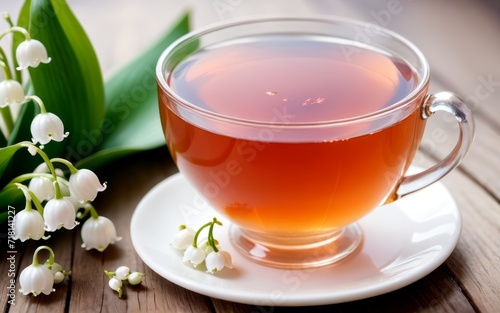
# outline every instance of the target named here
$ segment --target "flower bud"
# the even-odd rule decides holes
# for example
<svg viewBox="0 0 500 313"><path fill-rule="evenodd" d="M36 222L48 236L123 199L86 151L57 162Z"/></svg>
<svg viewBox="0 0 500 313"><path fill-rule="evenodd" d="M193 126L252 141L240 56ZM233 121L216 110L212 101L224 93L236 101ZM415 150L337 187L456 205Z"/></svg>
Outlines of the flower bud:
<svg viewBox="0 0 500 313"><path fill-rule="evenodd" d="M136 285L141 283L142 281L142 277L146 275L143 273L136 272L132 272L128 277L128 282L132 285Z"/></svg>
<svg viewBox="0 0 500 313"><path fill-rule="evenodd" d="M118 295L121 299L122 291L122 281L114 277L112 279L111 277L108 283L109 287L114 290L118 292Z"/></svg>
<svg viewBox="0 0 500 313"><path fill-rule="evenodd" d="M126 266L121 266L117 268L115 272L115 277L121 280L126 280L130 273L130 269Z"/></svg>

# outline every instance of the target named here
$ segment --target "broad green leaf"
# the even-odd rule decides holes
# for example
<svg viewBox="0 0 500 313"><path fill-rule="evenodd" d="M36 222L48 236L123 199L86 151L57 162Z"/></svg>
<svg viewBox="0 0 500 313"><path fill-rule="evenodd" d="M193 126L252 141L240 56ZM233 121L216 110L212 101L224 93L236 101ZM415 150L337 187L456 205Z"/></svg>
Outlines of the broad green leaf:
<svg viewBox="0 0 500 313"><path fill-rule="evenodd" d="M0 225L1 225L7 221L8 213L7 211L0 213Z"/></svg>
<svg viewBox="0 0 500 313"><path fill-rule="evenodd" d="M6 221L8 214L7 212L10 206L15 208L16 212L18 212L24 208L25 199L22 191L20 191L17 187L12 185L4 188L0 192L0 212L4 212L0 214L0 225Z"/></svg>
<svg viewBox="0 0 500 313"><path fill-rule="evenodd" d="M3 147L7 145L7 141L4 136L5 135L1 135L0 133L0 147Z"/></svg>
<svg viewBox="0 0 500 313"><path fill-rule="evenodd" d="M9 146L2 148L0 148L0 179L3 179L3 175L6 170L8 166L11 162L13 157L17 151L21 148L23 148L19 145L12 145L14 146Z"/></svg>
<svg viewBox="0 0 500 313"><path fill-rule="evenodd" d="M159 57L166 47L181 36L189 32L189 12L186 12L159 41L125 67L114 74L105 84L106 98L106 110L100 133L95 132L92 136L88 136L87 140L99 143L98 152L78 163L78 166L92 168L101 166L113 160L138 151L155 148L165 144L159 116L155 69Z"/></svg>
<svg viewBox="0 0 500 313"><path fill-rule="evenodd" d="M36 68L30 68L29 71L35 94L43 100L47 110L59 116L64 123L65 129L70 132L70 136L61 143L51 143L46 146L47 153L52 156L66 157L70 148L75 149L84 138L84 132L97 129L103 116L104 100L104 89L100 68L94 51L87 36L64 0L31 0L29 19L29 31L32 37L41 41L45 46L52 61L48 64L41 64ZM85 153L91 154L94 147Z"/></svg>

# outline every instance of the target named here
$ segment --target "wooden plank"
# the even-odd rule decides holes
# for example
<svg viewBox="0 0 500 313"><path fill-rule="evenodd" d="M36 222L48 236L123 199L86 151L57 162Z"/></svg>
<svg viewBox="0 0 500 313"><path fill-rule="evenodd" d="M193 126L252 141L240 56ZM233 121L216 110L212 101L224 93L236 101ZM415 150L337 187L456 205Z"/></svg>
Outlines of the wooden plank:
<svg viewBox="0 0 500 313"><path fill-rule="evenodd" d="M145 153L135 157L122 160L110 166L100 174L101 180L108 180L108 189L100 195L95 203L97 209L100 214L109 218L114 222L119 236L122 236L122 240L109 247L102 253L93 250L87 251L79 247L82 243L79 235L75 241L75 248L73 270L72 292L69 307L69 311L82 312L94 312L98 311L115 312L157 311L166 312L211 312L211 304L208 298L186 290L173 284L162 278L148 268L136 254L131 242L129 229L131 216L137 204L147 191L167 176L177 171L171 161L165 148L151 153ZM142 284L138 286L125 286L123 298L119 299L116 292L108 288L108 278L103 274L104 269L111 271L122 265L126 265L133 271L138 271L146 274ZM159 239L158 244L167 244Z"/></svg>
<svg viewBox="0 0 500 313"><path fill-rule="evenodd" d="M16 295L16 305L10 307L8 312L35 312L40 313L45 312L49 313L58 312L62 312L65 310L66 302L71 283L67 278L59 284L54 285L55 292L48 295L41 294L35 297L32 294L25 296L18 291ZM66 230L61 230L52 234L50 239L46 241L29 241L23 248L24 252L22 258L17 266L19 266L17 278L17 291L20 288L19 281L20 272L28 266L32 264L33 253L36 248L42 245L47 245L52 248L56 256L55 261L61 265L65 269L70 269L71 265L72 252L73 248L72 243L72 233ZM45 251L39 253L39 262L42 263L47 259L49 254Z"/></svg>
<svg viewBox="0 0 500 313"><path fill-rule="evenodd" d="M0 307L3 312L7 312L10 307L16 305L21 294L18 292L19 286L18 280L20 272L20 265L24 252L24 245L17 241L11 247L7 235L10 230L9 225L4 224L5 230L2 230L2 237L0 241L1 245L0 260L0 272L2 276L0 280L0 288L3 292L0 293Z"/></svg>
<svg viewBox="0 0 500 313"><path fill-rule="evenodd" d="M323 313L330 312L384 312L388 313L413 312L457 312L466 313L475 311L458 285L450 278L447 267L444 264L429 275L418 281L408 286L393 292L383 295L363 300L332 305L297 307L286 307L250 306L223 301L215 300L214 305L217 312L231 313L242 312L262 313L299 312Z"/></svg>
<svg viewBox="0 0 500 313"><path fill-rule="evenodd" d="M484 190L459 171L455 171L442 181L448 186L461 211L463 219L463 230L458 244L454 253L447 263L457 280L476 306L483 312L496 312L500 307L500 267L497 266L499 262L500 241L496 240L500 237L500 205L497 199L493 198Z"/></svg>

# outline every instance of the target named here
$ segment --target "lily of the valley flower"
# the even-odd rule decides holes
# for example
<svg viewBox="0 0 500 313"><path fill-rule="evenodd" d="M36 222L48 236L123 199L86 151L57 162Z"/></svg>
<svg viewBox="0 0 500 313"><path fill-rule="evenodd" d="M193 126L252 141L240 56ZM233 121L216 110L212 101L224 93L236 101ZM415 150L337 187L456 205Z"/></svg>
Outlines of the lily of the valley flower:
<svg viewBox="0 0 500 313"><path fill-rule="evenodd" d="M116 278L123 280L127 279L130 273L130 271L129 267L125 266L121 266L116 269L115 274Z"/></svg>
<svg viewBox="0 0 500 313"><path fill-rule="evenodd" d="M137 285L141 283L142 281L142 277L146 276L145 275L144 273L137 272L133 272L129 274L127 278L128 282L132 285Z"/></svg>
<svg viewBox="0 0 500 313"><path fill-rule="evenodd" d="M42 293L47 295L54 291L53 286L54 282L54 278L53 274L46 264L53 264L55 256L53 252L49 247L45 246L41 246L35 250L32 264L25 268L21 273L19 278L20 286L21 287L19 291L26 295L31 293L35 296ZM43 249L50 251L50 256L45 265L38 262L38 252Z"/></svg>
<svg viewBox="0 0 500 313"><path fill-rule="evenodd" d="M106 183L101 185L97 176L95 173L87 169L80 169L75 173L71 175L69 181L71 194L79 201L93 201L96 197L98 192L106 190Z"/></svg>
<svg viewBox="0 0 500 313"><path fill-rule="evenodd" d="M19 44L16 50L16 56L19 66L17 69L20 70L25 69L29 67L37 67L41 63L49 63L52 59L47 55L47 51L45 47L40 41L33 39L28 39Z"/></svg>
<svg viewBox="0 0 500 313"><path fill-rule="evenodd" d="M54 278L52 272L45 266L41 264L32 264L26 268L22 271L19 279L21 287L19 291L26 295L32 293L36 296L41 293L48 295L53 291Z"/></svg>
<svg viewBox="0 0 500 313"><path fill-rule="evenodd" d="M96 217L92 216L82 225L81 235L83 243L81 247L87 249L85 250L95 249L101 252L107 248L109 244L113 244L118 241L122 238L117 236L116 229L112 221L105 217L101 216Z"/></svg>
<svg viewBox="0 0 500 313"><path fill-rule="evenodd" d="M105 275L109 277L110 278L116 278L123 281L127 280L130 284L134 285L138 284L142 281L142 277L146 275L144 273L136 272L131 272L129 267L125 266L120 266L113 272L109 272L111 271L104 270Z"/></svg>
<svg viewBox="0 0 500 313"><path fill-rule="evenodd" d="M12 104L21 103L25 100L25 96L23 88L20 83L14 80L5 80L0 83L0 108L6 107Z"/></svg>
<svg viewBox="0 0 500 313"><path fill-rule="evenodd" d="M72 272L64 270L61 265L55 262L51 262L50 258L44 265L51 270L51 272L53 275L54 279L54 283L57 284L63 281L65 276L69 275Z"/></svg>
<svg viewBox="0 0 500 313"><path fill-rule="evenodd" d="M63 227L67 229L72 229L79 223L75 221L76 217L76 211L70 200L66 197L64 197L59 199L55 198L47 202L45 206L44 211L45 229L48 231L54 231Z"/></svg>
<svg viewBox="0 0 500 313"><path fill-rule="evenodd" d="M131 272L128 266L120 266L113 272L108 271L104 270L105 275L110 278L109 285L112 289L119 292L119 298L121 295L123 282L127 282L131 285L136 285L141 283L142 279L145 275L144 273L136 272Z"/></svg>
<svg viewBox="0 0 500 313"><path fill-rule="evenodd" d="M15 236L23 242L29 239L38 240L42 238L45 231L44 226L44 222L43 218L39 212L30 208L26 208L15 215L14 222Z"/></svg>
<svg viewBox="0 0 500 313"><path fill-rule="evenodd" d="M56 115L52 113L48 112L42 112L35 116L31 124L31 132L33 139L33 143L40 143L42 146L48 143L52 140L60 142L70 133L64 133L64 126L60 118Z"/></svg>
<svg viewBox="0 0 500 313"><path fill-rule="evenodd" d="M213 231L215 225L222 225L222 223L215 218L211 219L213 220L201 226L196 232L182 224L179 231L175 236L171 244L172 247L179 250L184 250L183 258L183 262L189 262L195 267L205 262L207 272L213 274L220 271L226 267L231 269L233 267L231 255L226 251L219 250L218 246L218 242L214 237ZM200 233L206 228L208 228L208 237L200 242L198 240Z"/></svg>
<svg viewBox="0 0 500 313"><path fill-rule="evenodd" d="M112 279L111 277L108 283L109 287L114 290L118 292L118 295L120 299L121 297L123 292L122 287L123 284L121 280L114 277Z"/></svg>
<svg viewBox="0 0 500 313"><path fill-rule="evenodd" d="M37 198L41 201L47 200L51 200L55 195L55 191L54 186L52 181L46 177L40 176L39 177L35 177L30 180L28 187L30 191L34 193Z"/></svg>
<svg viewBox="0 0 500 313"><path fill-rule="evenodd" d="M57 284L61 282L64 278L63 269L61 265L57 263L54 262L52 265L46 265L51 271L51 272L53 275L54 279L54 283Z"/></svg>
<svg viewBox="0 0 500 313"><path fill-rule="evenodd" d="M213 274L220 271L225 267L232 269L233 267L231 255L226 251L222 251L216 252L215 251L210 253L206 256L205 265L206 263L207 272Z"/></svg>
<svg viewBox="0 0 500 313"><path fill-rule="evenodd" d="M196 232L192 229L183 225L180 226L181 229L175 236L171 243L172 247L178 250L182 250L182 251L186 249L190 246L192 245Z"/></svg>
<svg viewBox="0 0 500 313"><path fill-rule="evenodd" d="M200 248L192 246L189 246L185 251L183 257L183 262L189 262L195 267L200 264L204 261L206 256L203 250Z"/></svg>

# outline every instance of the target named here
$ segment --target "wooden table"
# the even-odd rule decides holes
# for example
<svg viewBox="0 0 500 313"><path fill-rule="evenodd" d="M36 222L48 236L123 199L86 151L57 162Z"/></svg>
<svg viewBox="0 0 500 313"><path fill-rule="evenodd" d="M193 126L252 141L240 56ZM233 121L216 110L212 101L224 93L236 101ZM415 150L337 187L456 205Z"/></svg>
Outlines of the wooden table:
<svg viewBox="0 0 500 313"><path fill-rule="evenodd" d="M417 1L405 0L375 1L244 1L213 0L194 4L194 28L217 20L257 13L288 12L311 12L347 16L378 24L398 32L418 45L432 64L431 91L448 90L461 94L470 102L477 123L475 144L464 162L442 181L455 199L463 218L463 230L456 249L446 261L429 275L410 285L390 293L355 302L313 307L259 307L213 299L184 289L162 278L147 267L135 252L130 239L130 218L140 199L156 184L177 171L165 148L147 152L120 161L100 172L101 179L108 182L108 189L100 195L95 203L101 213L114 221L123 240L101 253L82 249L79 231L60 231L47 242L57 253L58 262L73 272L70 279L56 286L56 291L49 296L27 297L17 294L15 305L7 305L8 280L6 275L9 265L2 257L0 270L3 276L0 282L0 302L5 312L222 312L494 312L500 312L500 63L500 5L494 1ZM69 1L94 42L106 74L134 56L183 10L175 1L106 1L88 0L84 2ZM437 116L429 125L417 162L424 165L442 158L456 142L456 125L444 116ZM133 269L147 273L143 284L135 288L127 288L126 295L122 300L106 285L108 280L102 273L103 269L113 269L120 265L127 265ZM18 244L15 265L19 270L30 264L35 244ZM20 5L20 1L1 5L13 10ZM217 11L215 4L226 4L225 11Z"/></svg>

